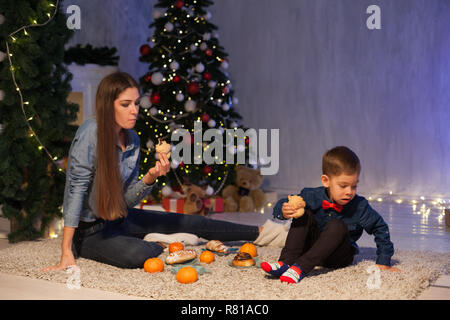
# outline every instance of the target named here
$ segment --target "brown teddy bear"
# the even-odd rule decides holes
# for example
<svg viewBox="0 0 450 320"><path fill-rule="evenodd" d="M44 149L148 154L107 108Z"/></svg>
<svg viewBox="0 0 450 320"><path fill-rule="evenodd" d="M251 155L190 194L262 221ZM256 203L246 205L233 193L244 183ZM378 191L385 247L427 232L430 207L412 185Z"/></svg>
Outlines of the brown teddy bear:
<svg viewBox="0 0 450 320"><path fill-rule="evenodd" d="M183 211L186 214L194 214L205 215L204 200L206 194L204 189L196 185L189 185L185 190L186 197L185 199Z"/></svg>
<svg viewBox="0 0 450 320"><path fill-rule="evenodd" d="M265 194L259 187L261 186L263 178L259 170L252 169L244 166L236 166L236 181L235 185L227 185L222 192L222 196L224 199L224 212L251 212L261 209L265 203Z"/></svg>

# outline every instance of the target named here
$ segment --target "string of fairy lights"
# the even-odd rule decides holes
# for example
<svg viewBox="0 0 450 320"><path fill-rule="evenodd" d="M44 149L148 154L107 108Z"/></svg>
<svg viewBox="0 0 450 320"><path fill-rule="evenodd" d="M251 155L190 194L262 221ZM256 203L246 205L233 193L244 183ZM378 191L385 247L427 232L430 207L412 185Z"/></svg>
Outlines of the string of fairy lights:
<svg viewBox="0 0 450 320"><path fill-rule="evenodd" d="M64 170L58 162L58 157L52 155L46 147L41 141L33 128L29 122L35 117L31 116L28 116L25 107L26 104L29 108L33 108L32 107L29 102L25 100L21 89L16 80L15 75L15 68L12 61L13 54L12 54L8 43L10 38L13 43L15 43L18 41L19 35L16 35L23 30L24 36L28 37L30 36L26 29L28 28L39 27L47 25L51 21L52 21L58 10L59 0L56 0L56 4L50 3L48 5L49 8L54 8L52 13L47 11L48 20L42 23L38 23L36 19L32 19L32 23L21 27L8 35L5 42L6 44L6 55L8 59L10 72L12 77L12 80L20 99L20 105L25 121L25 122L29 129L29 137L35 139L38 144L38 150L41 151L43 150L52 162L58 169L59 172L64 172Z"/></svg>

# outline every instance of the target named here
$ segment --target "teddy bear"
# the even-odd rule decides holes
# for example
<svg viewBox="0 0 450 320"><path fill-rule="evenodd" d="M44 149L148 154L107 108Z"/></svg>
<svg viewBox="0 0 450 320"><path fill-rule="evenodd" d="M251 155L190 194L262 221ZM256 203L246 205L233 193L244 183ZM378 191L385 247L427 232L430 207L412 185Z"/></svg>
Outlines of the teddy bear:
<svg viewBox="0 0 450 320"><path fill-rule="evenodd" d="M204 206L204 200L206 193L203 188L196 185L187 186L185 193L186 195L183 210L184 214L198 214L203 216L207 213Z"/></svg>
<svg viewBox="0 0 450 320"><path fill-rule="evenodd" d="M235 185L229 185L224 188L222 192L222 196L224 199L224 212L252 212L261 209L265 203L265 194L260 188L263 178L259 170L252 169L244 166L238 166L235 168L236 172L236 180Z"/></svg>

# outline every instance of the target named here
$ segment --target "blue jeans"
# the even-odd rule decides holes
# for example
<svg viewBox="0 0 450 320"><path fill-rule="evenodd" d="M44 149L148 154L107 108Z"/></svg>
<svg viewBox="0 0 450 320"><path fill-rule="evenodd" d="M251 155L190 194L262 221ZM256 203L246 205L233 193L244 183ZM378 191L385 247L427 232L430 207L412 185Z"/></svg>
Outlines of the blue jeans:
<svg viewBox="0 0 450 320"><path fill-rule="evenodd" d="M195 215L190 215L128 208L128 217L112 221L107 221L94 230L83 234L76 229L73 241L74 245L74 255L122 268L142 268L144 263L148 258L156 257L162 253L163 249L158 243L141 240L149 233L158 233L169 234L182 232L194 234L204 239L225 241L242 240L254 241L260 233L257 226L251 226L216 220Z"/></svg>

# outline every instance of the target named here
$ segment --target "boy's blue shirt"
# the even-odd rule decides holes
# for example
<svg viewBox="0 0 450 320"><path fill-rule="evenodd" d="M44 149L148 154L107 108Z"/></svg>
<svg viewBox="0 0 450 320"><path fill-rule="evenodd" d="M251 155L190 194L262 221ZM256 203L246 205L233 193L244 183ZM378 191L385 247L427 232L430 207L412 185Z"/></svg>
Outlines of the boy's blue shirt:
<svg viewBox="0 0 450 320"><path fill-rule="evenodd" d="M306 207L311 209L313 213L319 229L322 231L327 223L332 219L339 219L346 223L348 228L352 245L358 250L356 242L361 236L364 230L369 234L374 235L377 248L377 258L376 262L377 264L390 266L391 258L394 253L394 249L393 244L390 240L389 228L383 219L369 204L365 198L357 195L347 204L343 208L341 212L337 212L332 209L323 210L321 201L326 200L331 202L326 192L326 187L319 187L317 188L304 188L299 195L303 198L306 203ZM273 210L273 216L278 219L285 220L282 213L282 204L289 201L286 197L278 201Z"/></svg>

